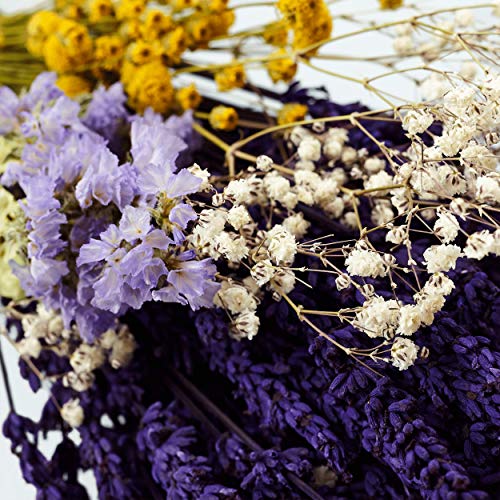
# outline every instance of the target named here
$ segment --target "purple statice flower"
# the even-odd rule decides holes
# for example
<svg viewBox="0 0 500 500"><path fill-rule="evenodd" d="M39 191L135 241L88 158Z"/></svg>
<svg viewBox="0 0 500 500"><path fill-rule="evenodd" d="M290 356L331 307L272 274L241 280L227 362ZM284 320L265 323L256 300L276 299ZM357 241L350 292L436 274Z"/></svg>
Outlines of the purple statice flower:
<svg viewBox="0 0 500 500"><path fill-rule="evenodd" d="M9 87L0 87L0 134L7 134L13 130L17 124L17 115L19 104L19 98Z"/></svg>
<svg viewBox="0 0 500 500"><path fill-rule="evenodd" d="M92 99L88 106L85 114L82 120L87 127L97 133L111 142L114 142L119 127L125 124L129 114L125 106L127 98L124 93L122 84L118 82L107 88L101 85L92 93Z"/></svg>
<svg viewBox="0 0 500 500"><path fill-rule="evenodd" d="M20 97L21 108L24 110L31 110L38 106L42 106L49 105L51 102L59 97L64 95L63 91L56 86L57 74L53 72L44 72L39 74L32 83L28 92Z"/></svg>

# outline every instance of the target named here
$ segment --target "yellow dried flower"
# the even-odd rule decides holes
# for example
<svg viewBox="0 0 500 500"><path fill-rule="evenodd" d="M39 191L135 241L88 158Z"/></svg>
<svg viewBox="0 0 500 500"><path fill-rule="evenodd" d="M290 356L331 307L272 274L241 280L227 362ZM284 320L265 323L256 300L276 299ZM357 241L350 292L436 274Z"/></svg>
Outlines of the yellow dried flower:
<svg viewBox="0 0 500 500"><path fill-rule="evenodd" d="M201 102L202 98L197 89L194 83L193 83L188 86L177 90L176 95L176 99L182 110L196 109Z"/></svg>
<svg viewBox="0 0 500 500"><path fill-rule="evenodd" d="M383 9L396 9L402 6L403 4L403 0L379 0L380 8Z"/></svg>
<svg viewBox="0 0 500 500"><path fill-rule="evenodd" d="M212 127L217 130L229 131L233 130L237 127L238 121L238 115L235 109L231 107L228 107L221 105L213 107L209 115L209 122Z"/></svg>
<svg viewBox="0 0 500 500"><path fill-rule="evenodd" d="M281 81L288 82L295 76L297 69L297 64L289 57L278 58L267 62L266 67L270 76L274 83ZM287 56L288 52L284 49L280 49L270 54L273 56Z"/></svg>
<svg viewBox="0 0 500 500"><path fill-rule="evenodd" d="M131 62L136 65L143 65L147 63L151 62L155 60L159 60L162 54L162 48L159 42L148 42L141 40L136 41L128 46L127 53L127 59Z"/></svg>
<svg viewBox="0 0 500 500"><path fill-rule="evenodd" d="M66 74L58 77L56 84L63 92L70 97L74 97L80 94L90 92L92 87L91 82L84 78L80 76L73 74Z"/></svg>
<svg viewBox="0 0 500 500"><path fill-rule="evenodd" d="M88 17L90 22L94 23L98 22L107 17L110 17L114 15L114 6L112 0L90 0L88 7Z"/></svg>
<svg viewBox="0 0 500 500"><path fill-rule="evenodd" d="M70 5L69 5L62 11L62 15L66 18L72 20L78 20L82 19L85 15L84 11L81 5L72 4Z"/></svg>
<svg viewBox="0 0 500 500"><path fill-rule="evenodd" d="M109 71L119 71L124 53L124 42L118 35L106 35L97 38L95 41L95 61L99 68Z"/></svg>
<svg viewBox="0 0 500 500"><path fill-rule="evenodd" d="M227 10L228 0L201 0L197 6L200 10L202 10L214 13L219 13Z"/></svg>
<svg viewBox="0 0 500 500"><path fill-rule="evenodd" d="M282 125L296 122L304 120L308 110L307 106L299 103L288 103L283 106L278 113L277 118L278 125Z"/></svg>
<svg viewBox="0 0 500 500"><path fill-rule="evenodd" d="M45 63L49 69L61 73L67 72L71 70L73 66L73 62L68 52L67 47L64 46L60 38L56 33L47 39L43 46L43 55Z"/></svg>
<svg viewBox="0 0 500 500"><path fill-rule="evenodd" d="M207 18L209 22L212 35L212 39L216 37L224 36L228 33L229 29L233 24L235 20L235 15L233 9L228 9L219 13L210 15Z"/></svg>
<svg viewBox="0 0 500 500"><path fill-rule="evenodd" d="M79 64L85 63L89 61L92 55L93 43L87 29L84 25L72 20L64 19L60 22L56 35L61 39L61 41L67 50L69 56L75 59L76 63Z"/></svg>
<svg viewBox="0 0 500 500"><path fill-rule="evenodd" d="M156 9L152 9L147 12L144 23L141 28L143 38L148 39L157 39L161 38L174 28L174 23L171 17Z"/></svg>
<svg viewBox="0 0 500 500"><path fill-rule="evenodd" d="M49 11L39 11L31 16L27 24L27 41L26 45L29 52L35 56L38 57L42 56L44 43L48 37L56 31L62 19L56 13Z"/></svg>
<svg viewBox="0 0 500 500"><path fill-rule="evenodd" d="M294 49L303 49L321 41L328 39L331 33L333 25L332 19L328 7L322 1L318 4L315 19L320 20L311 24L309 19L303 19L299 17L294 27L294 37L292 45ZM308 52L309 56L313 54L318 50L317 48Z"/></svg>
<svg viewBox="0 0 500 500"><path fill-rule="evenodd" d="M187 46L187 38L185 30L182 26L179 26L171 32L161 40L162 45L163 49L163 54L167 60L168 64L174 65L179 63L182 53L186 50Z"/></svg>
<svg viewBox="0 0 500 500"><path fill-rule="evenodd" d="M140 21L137 19L131 19L126 21L121 24L119 30L119 34L124 38L128 40L136 40L142 37L142 27Z"/></svg>
<svg viewBox="0 0 500 500"><path fill-rule="evenodd" d="M227 91L236 88L240 88L244 86L245 82L245 70L242 64L237 64L225 68L216 73L215 77L215 81L217 85L218 90L223 91Z"/></svg>
<svg viewBox="0 0 500 500"><path fill-rule="evenodd" d="M153 61L137 68L126 86L126 90L129 96L129 100L132 107L139 112L143 112L146 108L150 107L160 113L166 113L171 107L174 96L174 91L171 82L171 77L167 68L158 61Z"/></svg>
<svg viewBox="0 0 500 500"><path fill-rule="evenodd" d="M192 8L196 6L197 2L197 0L173 0L169 2L169 4L172 8L175 11L179 11L188 8Z"/></svg>
<svg viewBox="0 0 500 500"><path fill-rule="evenodd" d="M270 24L265 28L262 36L265 42L271 45L279 47L283 47L287 44L288 38L288 26L286 20L281 20L274 23Z"/></svg>
<svg viewBox="0 0 500 500"><path fill-rule="evenodd" d="M194 16L188 20L185 27L188 38L188 45L192 48L198 47L203 48L207 46L209 41L213 38L213 34L212 23L209 17L205 16L200 16L194 17Z"/></svg>
<svg viewBox="0 0 500 500"><path fill-rule="evenodd" d="M120 0L120 2L116 9L116 15L117 19L122 20L134 19L139 18L145 9L146 3L147 0Z"/></svg>

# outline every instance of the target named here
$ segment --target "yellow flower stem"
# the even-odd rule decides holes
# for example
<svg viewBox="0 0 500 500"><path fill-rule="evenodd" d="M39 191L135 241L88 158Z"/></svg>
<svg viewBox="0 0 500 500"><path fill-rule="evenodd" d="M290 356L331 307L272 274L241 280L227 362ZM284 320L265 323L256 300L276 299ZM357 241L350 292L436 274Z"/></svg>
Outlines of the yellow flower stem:
<svg viewBox="0 0 500 500"><path fill-rule="evenodd" d="M194 122L193 125L194 130L195 130L206 139L227 153L231 148L231 146L196 122ZM256 156L240 151L236 151L232 154L237 157L241 159L255 163L257 158ZM288 168L278 164L273 164L274 169L288 175L293 176L294 174L294 170ZM229 164L230 168L230 177L234 177L235 173L233 168L231 168L231 164Z"/></svg>

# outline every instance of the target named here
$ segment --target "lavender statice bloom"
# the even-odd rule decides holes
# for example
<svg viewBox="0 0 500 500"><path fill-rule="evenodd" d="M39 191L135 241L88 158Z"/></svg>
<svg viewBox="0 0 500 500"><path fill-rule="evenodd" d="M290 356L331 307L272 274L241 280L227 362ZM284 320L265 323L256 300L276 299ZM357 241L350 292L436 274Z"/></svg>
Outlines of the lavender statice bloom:
<svg viewBox="0 0 500 500"><path fill-rule="evenodd" d="M17 115L19 104L18 96L8 87L0 87L0 134L6 134L14 130L17 123Z"/></svg>
<svg viewBox="0 0 500 500"><path fill-rule="evenodd" d="M127 99L124 93L122 84L118 82L107 88L101 85L92 94L92 99L88 106L82 121L86 126L106 139L113 145L116 141L116 137L118 133L118 129L125 124L129 115L125 105Z"/></svg>

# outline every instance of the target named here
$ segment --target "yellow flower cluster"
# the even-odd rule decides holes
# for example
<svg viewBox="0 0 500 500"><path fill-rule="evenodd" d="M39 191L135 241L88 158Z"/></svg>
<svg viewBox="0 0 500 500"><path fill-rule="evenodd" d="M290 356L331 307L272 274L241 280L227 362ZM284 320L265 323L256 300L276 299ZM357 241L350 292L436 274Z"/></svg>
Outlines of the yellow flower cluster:
<svg viewBox="0 0 500 500"><path fill-rule="evenodd" d="M188 86L180 89L176 93L176 100L181 110L185 111L189 109L196 109L200 104L202 99L201 96L196 88L195 83Z"/></svg>
<svg viewBox="0 0 500 500"><path fill-rule="evenodd" d="M217 87L219 91L227 91L236 88L240 88L244 86L246 78L245 77L245 71L243 65L238 64L224 68L215 74L215 80Z"/></svg>
<svg viewBox="0 0 500 500"><path fill-rule="evenodd" d="M307 106L299 103L289 103L284 105L279 111L277 117L277 121L279 125L283 125L292 123L304 120L308 110Z"/></svg>
<svg viewBox="0 0 500 500"><path fill-rule="evenodd" d="M23 229L25 220L23 212L15 198L4 188L0 186L0 274L1 278L0 283L0 295L9 298L17 300L24 297L23 291L17 278L12 272L9 262L13 260L22 264L22 249L24 245L22 241Z"/></svg>
<svg viewBox="0 0 500 500"><path fill-rule="evenodd" d="M297 50L304 49L328 38L331 32L333 24L331 15L327 6L324 0L278 0L277 5L293 35L292 47ZM317 47L308 52L308 54L316 53Z"/></svg>
<svg viewBox="0 0 500 500"><path fill-rule="evenodd" d="M379 0L379 2L381 9L396 9L402 6L403 4L403 0Z"/></svg>
<svg viewBox="0 0 500 500"><path fill-rule="evenodd" d="M266 65L268 72L271 78L275 83L279 81L289 82L295 76L297 69L297 64L287 55L287 51L284 49L280 49L277 51L270 55L277 58L271 58Z"/></svg>
<svg viewBox="0 0 500 500"><path fill-rule="evenodd" d="M217 130L228 131L234 130L238 124L238 115L235 109L231 107L228 107L221 105L213 107L209 115L209 122L212 127Z"/></svg>
<svg viewBox="0 0 500 500"><path fill-rule="evenodd" d="M129 98L129 104L139 112L150 106L156 111L164 113L172 110L175 102L181 109L197 107L200 98L195 89L190 87L175 98L169 68L180 63L182 54L188 49L193 50L206 47L213 38L225 35L234 21L234 12L227 7L227 0L74 0L56 0L55 11L39 11L31 17L27 27L27 48L34 56L43 58L48 68L60 74L58 85L70 95L89 91L98 82L109 84L121 79ZM243 86L245 79L244 67L235 67L217 75L219 86L226 89Z"/></svg>

